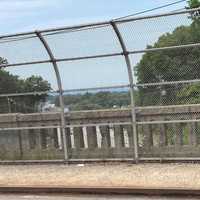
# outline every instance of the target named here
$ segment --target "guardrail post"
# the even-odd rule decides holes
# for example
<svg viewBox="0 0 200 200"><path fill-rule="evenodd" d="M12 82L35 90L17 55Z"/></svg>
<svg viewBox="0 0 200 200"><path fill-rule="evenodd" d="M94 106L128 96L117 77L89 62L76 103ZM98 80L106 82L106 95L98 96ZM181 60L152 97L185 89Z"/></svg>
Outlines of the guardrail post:
<svg viewBox="0 0 200 200"><path fill-rule="evenodd" d="M61 79L58 67L56 61L56 60L47 42L40 32L38 31L35 32L37 36L40 40L47 52L49 56L51 61L54 68L55 73L57 81L57 83L59 91L59 101L61 109L61 125L63 142L64 154L64 158L65 162L68 162L68 150L66 138L66 127L65 120L64 105L63 92Z"/></svg>
<svg viewBox="0 0 200 200"><path fill-rule="evenodd" d="M125 43L121 34L115 22L113 21L110 22L110 23L113 28L114 31L118 39L120 44L123 51L123 55L124 55L127 67L129 80L130 86L131 105L132 117L133 134L134 144L134 158L136 163L138 163L139 159L138 150L138 139L136 123L136 115L135 108L134 91L133 76L131 66L131 62L129 56L129 52L127 50Z"/></svg>

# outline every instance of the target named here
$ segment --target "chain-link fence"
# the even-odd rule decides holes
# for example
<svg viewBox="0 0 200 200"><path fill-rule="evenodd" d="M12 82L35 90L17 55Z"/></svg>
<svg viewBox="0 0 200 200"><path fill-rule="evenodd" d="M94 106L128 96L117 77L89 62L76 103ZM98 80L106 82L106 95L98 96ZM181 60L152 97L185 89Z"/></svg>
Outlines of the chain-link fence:
<svg viewBox="0 0 200 200"><path fill-rule="evenodd" d="M200 107L200 20L199 8L185 11L135 18L128 18L97 23L35 31L31 32L0 36L0 114L0 131L0 160L61 160L65 161L104 160L162 160L199 159L200 155L199 139Z"/></svg>

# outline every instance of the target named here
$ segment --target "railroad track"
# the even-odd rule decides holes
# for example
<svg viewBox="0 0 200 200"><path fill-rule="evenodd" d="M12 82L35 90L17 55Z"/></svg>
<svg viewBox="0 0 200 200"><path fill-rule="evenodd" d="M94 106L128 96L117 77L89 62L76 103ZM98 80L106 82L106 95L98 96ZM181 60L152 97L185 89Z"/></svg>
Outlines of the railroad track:
<svg viewBox="0 0 200 200"><path fill-rule="evenodd" d="M187 197L185 196L192 197L199 197L200 195L200 190L198 189L194 189L172 188L141 188L119 187L47 187L49 186L43 187L28 187L20 186L22 187L10 186L1 187L3 186L0 187L0 193L3 194L28 194L32 195L47 194L55 194L53 195L60 194L58 195L65 194L75 195L80 194L84 194L93 195L91 194L100 195L134 195L155 196L181 196Z"/></svg>

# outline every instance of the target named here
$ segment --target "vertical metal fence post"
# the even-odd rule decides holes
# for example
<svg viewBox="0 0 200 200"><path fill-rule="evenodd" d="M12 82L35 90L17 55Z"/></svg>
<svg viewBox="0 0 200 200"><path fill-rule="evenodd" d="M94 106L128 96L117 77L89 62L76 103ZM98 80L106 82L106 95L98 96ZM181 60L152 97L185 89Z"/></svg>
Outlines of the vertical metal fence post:
<svg viewBox="0 0 200 200"><path fill-rule="evenodd" d="M123 55L124 55L127 67L129 80L130 86L131 105L132 117L133 134L134 142L134 158L136 163L138 163L138 138L137 134L136 119L135 105L134 92L133 76L131 66L131 62L129 56L129 54L126 47L125 43L121 34L115 22L114 21L110 21L111 25L112 26L115 33L118 39L120 44L123 51Z"/></svg>
<svg viewBox="0 0 200 200"><path fill-rule="evenodd" d="M35 32L37 36L40 40L45 48L51 60L56 75L57 83L59 91L59 101L61 109L61 126L63 138L64 158L64 159L67 163L68 159L68 151L66 137L66 127L65 120L64 105L63 92L61 79L58 67L54 56L47 42L40 32L37 31Z"/></svg>

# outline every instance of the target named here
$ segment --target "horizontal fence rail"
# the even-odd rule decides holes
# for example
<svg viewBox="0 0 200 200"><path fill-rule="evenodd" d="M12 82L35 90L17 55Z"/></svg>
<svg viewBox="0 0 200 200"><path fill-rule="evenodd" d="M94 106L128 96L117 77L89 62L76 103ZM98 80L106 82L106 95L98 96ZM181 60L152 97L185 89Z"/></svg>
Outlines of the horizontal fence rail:
<svg viewBox="0 0 200 200"><path fill-rule="evenodd" d="M40 30L36 30L38 31L36 32L46 33L56 31L70 30L74 30L91 27L96 27L100 26L100 27L105 25L109 25L111 21L117 23L121 23L133 21L147 19L163 17L175 15L187 14L188 13L193 13L200 10L200 8L194 8L196 9L191 9L183 11L175 12L171 12L162 14L146 16L142 17L138 17L126 19L120 20L114 20L101 22L89 23L80 25L64 27L55 28ZM35 33L36 31L32 31L28 32L14 34L2 35L1 34L0 39L3 39L13 37L17 37L31 35Z"/></svg>

